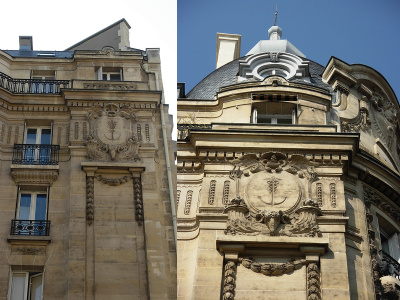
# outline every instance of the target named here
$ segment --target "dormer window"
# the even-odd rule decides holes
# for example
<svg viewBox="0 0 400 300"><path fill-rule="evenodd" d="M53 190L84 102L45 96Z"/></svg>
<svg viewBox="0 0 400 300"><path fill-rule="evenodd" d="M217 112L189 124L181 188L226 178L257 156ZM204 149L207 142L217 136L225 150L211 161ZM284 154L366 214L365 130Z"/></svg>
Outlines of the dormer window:
<svg viewBox="0 0 400 300"><path fill-rule="evenodd" d="M296 124L296 105L292 103L280 102L274 102L276 101L269 102L264 100L259 102L253 102L252 108L251 123L274 124L287 125Z"/></svg>
<svg viewBox="0 0 400 300"><path fill-rule="evenodd" d="M99 67L97 71L97 80L110 81L123 81L122 70L122 68L115 68Z"/></svg>

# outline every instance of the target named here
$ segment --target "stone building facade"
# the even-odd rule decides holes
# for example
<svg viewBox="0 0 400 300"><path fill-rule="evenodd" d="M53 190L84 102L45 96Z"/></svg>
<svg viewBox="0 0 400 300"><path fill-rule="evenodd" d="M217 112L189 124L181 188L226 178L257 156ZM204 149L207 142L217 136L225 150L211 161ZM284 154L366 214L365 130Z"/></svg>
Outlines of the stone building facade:
<svg viewBox="0 0 400 300"><path fill-rule="evenodd" d="M206 77L186 95L183 84L178 84L178 173L177 177L178 279L178 299L287 299L399 299L400 258L399 243L400 221L400 158L399 103L391 87L381 74L366 65L350 65L335 57L331 58L325 67L309 59L287 40L281 40L282 30L276 25L269 30L270 40L261 41L243 57L239 57L240 36L223 34L217 37L217 58L230 59Z"/></svg>
<svg viewBox="0 0 400 300"><path fill-rule="evenodd" d="M64 51L33 51L32 37L20 37L20 50L0 50L0 237L0 299L176 299L176 246L172 220L175 177L172 167L174 145L171 139L172 121L163 97L159 49L138 50L129 46L129 24L122 19Z"/></svg>

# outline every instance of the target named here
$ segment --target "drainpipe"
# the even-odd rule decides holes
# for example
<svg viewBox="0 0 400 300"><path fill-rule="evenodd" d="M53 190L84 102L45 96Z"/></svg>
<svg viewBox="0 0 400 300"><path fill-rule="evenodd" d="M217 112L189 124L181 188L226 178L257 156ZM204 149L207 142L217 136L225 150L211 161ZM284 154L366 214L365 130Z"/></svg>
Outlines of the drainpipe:
<svg viewBox="0 0 400 300"><path fill-rule="evenodd" d="M163 93L161 94L160 107L161 120L162 130L163 142L167 169L167 173L169 192L169 196L170 200L171 210L173 225L175 244L177 249L177 219L176 215L175 206L174 191L172 181L172 174L170 162L169 152L166 129L164 113L164 102ZM156 83L156 89L159 90L159 80L157 72L147 72L154 74Z"/></svg>

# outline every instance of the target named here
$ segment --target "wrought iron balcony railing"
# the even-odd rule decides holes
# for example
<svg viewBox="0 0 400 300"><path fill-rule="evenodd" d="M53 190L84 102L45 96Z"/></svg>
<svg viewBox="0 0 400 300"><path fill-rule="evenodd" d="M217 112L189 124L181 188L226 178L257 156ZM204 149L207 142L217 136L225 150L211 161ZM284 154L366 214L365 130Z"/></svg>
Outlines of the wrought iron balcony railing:
<svg viewBox="0 0 400 300"><path fill-rule="evenodd" d="M41 236L49 236L50 230L50 221L48 220L12 220L11 225L11 230L10 235L20 235Z"/></svg>
<svg viewBox="0 0 400 300"><path fill-rule="evenodd" d="M211 124L177 124L177 133L178 135L177 140L187 140L190 136L190 129L210 129L212 128Z"/></svg>
<svg viewBox="0 0 400 300"><path fill-rule="evenodd" d="M9 76L1 72L0 73L0 87L5 89L14 94L61 94L61 88L69 88L70 80L51 80L29 79L16 79Z"/></svg>
<svg viewBox="0 0 400 300"><path fill-rule="evenodd" d="M12 163L15 164L38 165L58 165L59 161L59 155L60 145L51 145L29 144L14 144Z"/></svg>
<svg viewBox="0 0 400 300"><path fill-rule="evenodd" d="M388 254L385 252L381 250L380 252L382 256L382 261L380 265L381 272L383 276L391 276L396 278L400 280L400 264L393 258Z"/></svg>

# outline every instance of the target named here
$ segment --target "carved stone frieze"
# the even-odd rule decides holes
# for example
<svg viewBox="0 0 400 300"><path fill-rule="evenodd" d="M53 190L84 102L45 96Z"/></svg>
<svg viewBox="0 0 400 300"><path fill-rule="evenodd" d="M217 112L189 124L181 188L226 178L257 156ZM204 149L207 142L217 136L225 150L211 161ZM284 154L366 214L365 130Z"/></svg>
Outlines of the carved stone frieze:
<svg viewBox="0 0 400 300"><path fill-rule="evenodd" d="M225 206L224 212L228 214L228 219L225 234L265 235L306 236L320 236L320 232L316 217L321 214L319 207L311 198L311 184L318 178L314 167L317 164L300 155L293 155L289 158L284 154L277 152L262 155L246 154L231 162L236 166L230 173L230 178L236 180L236 197ZM245 187L241 188L242 183Z"/></svg>
<svg viewBox="0 0 400 300"><path fill-rule="evenodd" d="M237 267L235 262L233 261L228 261L225 263L224 272L223 295L223 300L234 300L235 295L236 281L236 277Z"/></svg>
<svg viewBox="0 0 400 300"><path fill-rule="evenodd" d="M395 132L396 126L398 119L398 113L396 109L394 104L388 99L386 99L382 92L378 91L373 94L371 101L374 113L373 123L374 127L378 133L381 140L385 143L388 148L393 150L392 146L397 144L397 138Z"/></svg>
<svg viewBox="0 0 400 300"><path fill-rule="evenodd" d="M305 259L296 260L292 260L286 263L259 263L254 261L253 259L239 258L239 262L246 268L251 270L256 273L260 273L267 276L278 276L283 274L287 274L294 271L299 269L307 263Z"/></svg>
<svg viewBox="0 0 400 300"><path fill-rule="evenodd" d="M17 185L26 184L38 184L51 185L57 180L58 176L58 171L56 170L26 170L28 169L22 170L15 169L11 171L11 176Z"/></svg>
<svg viewBox="0 0 400 300"><path fill-rule="evenodd" d="M361 130L365 131L369 129L371 124L371 121L369 117L369 113L367 109L365 108L360 108L360 114L356 121L352 122L342 121L341 124L342 132L358 132Z"/></svg>
<svg viewBox="0 0 400 300"><path fill-rule="evenodd" d="M389 216L398 224L400 225L400 210L387 199L379 194L373 189L367 186L364 186L364 200L375 205L383 211Z"/></svg>
<svg viewBox="0 0 400 300"><path fill-rule="evenodd" d="M33 247L28 246L24 247L19 247L13 248L13 252L17 254L28 255L38 255L45 254L45 247Z"/></svg>
<svg viewBox="0 0 400 300"><path fill-rule="evenodd" d="M297 209L294 213L289 215L284 213L280 210L264 210L254 216L250 213L245 201L239 197L238 197L230 201L223 212L228 214L228 219L226 228L224 232L229 235L258 235L283 236L308 236L315 237L322 236L317 221L317 216L322 214L316 203L311 200L305 201L301 207Z"/></svg>
<svg viewBox="0 0 400 300"><path fill-rule="evenodd" d="M86 83L83 85L84 89L109 90L137 90L138 88L139 87L135 84L125 85L127 84L115 84L117 83L109 84L90 83Z"/></svg>
<svg viewBox="0 0 400 300"><path fill-rule="evenodd" d="M131 178L132 180L132 176L124 176L120 178L112 179L106 178L101 175L96 175L95 177L101 182L108 185L113 186L117 186L124 183L128 182Z"/></svg>
<svg viewBox="0 0 400 300"><path fill-rule="evenodd" d="M97 106L93 107L92 111L88 113L86 117L90 125L90 131L85 141L87 148L89 158L96 160L122 160L127 159L136 161L140 159L138 153L140 144L134 133L134 125L136 118L131 106L121 106L110 103L103 106Z"/></svg>

